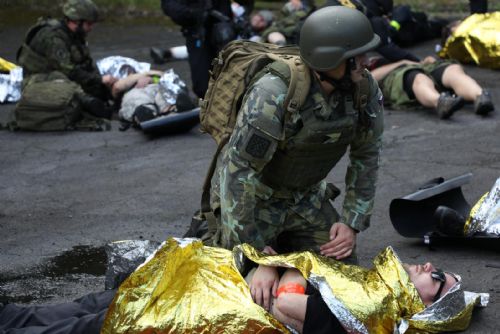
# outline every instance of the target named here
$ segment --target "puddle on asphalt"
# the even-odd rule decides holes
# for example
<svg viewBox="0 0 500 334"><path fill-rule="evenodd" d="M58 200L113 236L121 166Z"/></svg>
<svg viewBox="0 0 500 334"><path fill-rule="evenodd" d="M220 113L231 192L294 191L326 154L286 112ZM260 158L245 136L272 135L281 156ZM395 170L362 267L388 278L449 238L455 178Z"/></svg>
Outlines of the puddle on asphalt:
<svg viewBox="0 0 500 334"><path fill-rule="evenodd" d="M70 293L74 290L78 290L83 285L83 289L103 285L107 262L107 258L104 247L96 247L79 245L50 259L40 266L33 268L28 272L16 274L4 274L0 273L0 303L19 303L23 304L41 302L52 299L64 290Z"/></svg>
<svg viewBox="0 0 500 334"><path fill-rule="evenodd" d="M73 247L72 249L61 254L51 259L42 270L42 274L49 277L59 277L70 274L88 274L98 276L105 274L107 258L104 247L94 247L81 245Z"/></svg>

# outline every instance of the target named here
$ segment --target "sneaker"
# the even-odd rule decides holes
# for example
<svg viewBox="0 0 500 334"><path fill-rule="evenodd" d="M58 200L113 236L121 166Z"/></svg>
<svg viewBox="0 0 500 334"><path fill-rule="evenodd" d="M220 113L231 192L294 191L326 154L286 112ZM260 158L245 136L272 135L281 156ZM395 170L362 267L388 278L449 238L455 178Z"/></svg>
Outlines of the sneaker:
<svg viewBox="0 0 500 334"><path fill-rule="evenodd" d="M153 60L155 64L162 64L170 60L172 56L170 51L169 50L165 50L155 47L151 47L150 50L150 55Z"/></svg>
<svg viewBox="0 0 500 334"><path fill-rule="evenodd" d="M453 113L463 107L465 102L463 98L443 91L440 95L436 109L438 114L441 119L446 119L452 116Z"/></svg>
<svg viewBox="0 0 500 334"><path fill-rule="evenodd" d="M494 110L494 106L490 95L488 91L484 90L480 93L482 94L478 96L474 102L474 110L476 114L484 116L493 111Z"/></svg>

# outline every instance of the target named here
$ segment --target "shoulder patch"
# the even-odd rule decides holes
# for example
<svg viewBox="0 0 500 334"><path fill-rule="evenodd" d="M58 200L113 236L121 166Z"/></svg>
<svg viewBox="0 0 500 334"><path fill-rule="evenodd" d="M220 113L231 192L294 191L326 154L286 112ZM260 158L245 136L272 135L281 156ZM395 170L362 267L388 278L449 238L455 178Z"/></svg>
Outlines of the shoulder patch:
<svg viewBox="0 0 500 334"><path fill-rule="evenodd" d="M245 148L246 153L247 153L253 157L260 159L264 158L267 152L271 145L271 141L269 139L254 132L251 136Z"/></svg>

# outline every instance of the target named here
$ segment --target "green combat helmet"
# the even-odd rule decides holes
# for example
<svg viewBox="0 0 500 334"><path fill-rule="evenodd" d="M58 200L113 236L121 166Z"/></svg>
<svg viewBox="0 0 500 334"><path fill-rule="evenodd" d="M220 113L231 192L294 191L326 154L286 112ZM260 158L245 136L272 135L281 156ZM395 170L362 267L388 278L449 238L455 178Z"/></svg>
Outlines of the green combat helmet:
<svg viewBox="0 0 500 334"><path fill-rule="evenodd" d="M96 22L99 17L99 12L97 6L90 0L67 0L63 6L63 14L69 19L75 21L83 21Z"/></svg>
<svg viewBox="0 0 500 334"><path fill-rule="evenodd" d="M380 42L379 36L374 33L370 23L366 16L357 10L342 6L329 6L318 10L313 13L305 20L300 33L300 40L299 44L301 57L308 66L317 71L327 71L336 68L342 61L369 51L377 47Z"/></svg>

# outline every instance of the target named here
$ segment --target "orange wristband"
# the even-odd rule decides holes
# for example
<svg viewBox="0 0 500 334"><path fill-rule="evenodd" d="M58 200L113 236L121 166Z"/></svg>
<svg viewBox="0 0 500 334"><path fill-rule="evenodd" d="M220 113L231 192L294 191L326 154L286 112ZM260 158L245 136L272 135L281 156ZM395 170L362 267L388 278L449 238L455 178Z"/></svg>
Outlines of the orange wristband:
<svg viewBox="0 0 500 334"><path fill-rule="evenodd" d="M289 283L287 283L279 287L277 291L277 298L281 293L285 292L286 293L290 293L305 294L305 288L301 285L297 283L291 282Z"/></svg>

